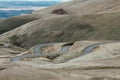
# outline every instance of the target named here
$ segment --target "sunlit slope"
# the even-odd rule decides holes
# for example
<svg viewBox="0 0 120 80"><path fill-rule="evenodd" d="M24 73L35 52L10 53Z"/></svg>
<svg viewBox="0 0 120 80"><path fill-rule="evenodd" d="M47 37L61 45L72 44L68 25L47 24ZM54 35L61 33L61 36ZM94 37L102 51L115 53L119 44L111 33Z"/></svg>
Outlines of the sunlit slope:
<svg viewBox="0 0 120 80"><path fill-rule="evenodd" d="M57 16L59 15L51 14L52 11L56 9L62 8L70 15L76 15L76 14L78 15L93 14L111 13L112 12L120 12L120 1L118 0L75 0L73 1L63 3L53 6L49 7L45 9L40 10L33 12L33 14L21 16L9 18L4 21L0 22L0 33L3 33L11 30L24 24L37 19L39 18L40 20L41 16L43 18L47 18Z"/></svg>
<svg viewBox="0 0 120 80"><path fill-rule="evenodd" d="M120 32L120 22L119 24L120 18L120 14L118 13L109 13L105 14L87 15L83 15L85 16L77 15L71 16L57 17L45 19L41 19L33 21L11 31L1 35L0 38L1 36L0 40L3 41L7 40L12 41L18 42L20 46L23 45L29 47L33 46L34 45L39 43L54 42L69 41L86 40L120 40L120 36L119 38ZM15 39L12 38L16 37L15 38Z"/></svg>
<svg viewBox="0 0 120 80"><path fill-rule="evenodd" d="M43 14L47 13L51 13L53 10L61 8L65 9L69 14L82 14L80 15L86 14L90 14L103 13L112 12L116 12L120 11L120 1L118 0L74 0L69 2L68 2L57 5L50 7L49 7L46 9L38 11L33 12L36 13L45 13Z"/></svg>

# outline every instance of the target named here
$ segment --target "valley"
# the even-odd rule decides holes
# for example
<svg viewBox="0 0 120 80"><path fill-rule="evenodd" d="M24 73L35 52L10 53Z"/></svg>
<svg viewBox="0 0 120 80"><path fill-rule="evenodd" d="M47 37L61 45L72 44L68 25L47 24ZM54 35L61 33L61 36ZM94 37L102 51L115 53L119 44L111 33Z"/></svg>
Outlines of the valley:
<svg viewBox="0 0 120 80"><path fill-rule="evenodd" d="M0 80L38 80L95 80L120 80L120 37L120 1L118 0L74 0L66 2L40 9L38 8L30 14L21 15L8 18L0 21Z"/></svg>

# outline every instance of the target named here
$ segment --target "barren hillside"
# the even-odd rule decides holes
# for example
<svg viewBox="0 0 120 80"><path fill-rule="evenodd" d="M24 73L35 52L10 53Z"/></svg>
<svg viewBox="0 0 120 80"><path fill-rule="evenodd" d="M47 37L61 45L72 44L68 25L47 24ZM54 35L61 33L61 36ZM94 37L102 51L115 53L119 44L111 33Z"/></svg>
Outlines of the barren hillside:
<svg viewBox="0 0 120 80"><path fill-rule="evenodd" d="M0 23L1 29L2 30L11 30L11 31L8 32L1 35L0 36L0 41L9 41L20 46L24 47L29 48L36 44L40 43L53 42L69 41L84 40L120 40L120 38L118 37L120 34L120 25L119 20L120 22L120 15L119 13L120 7L119 8L120 1L118 0L76 0L74 1L68 2L57 5L35 12L32 14L27 16L27 15L8 19ZM60 8L61 8L67 12L69 14L63 15L52 14L51 12ZM13 28L17 28L13 30L12 31ZM16 37L14 40L13 37ZM1 27L4 26L6 27Z"/></svg>
<svg viewBox="0 0 120 80"><path fill-rule="evenodd" d="M120 38L118 37L120 34L120 28L119 30L120 24L119 25L120 18L120 14L118 13L106 13L102 14L86 15L82 16L80 15L76 15L68 16L58 17L43 19L36 20L19 27L13 30L8 32L1 35L0 34L1 39L0 40L3 41L9 41L14 43L12 44L18 44L19 46L23 46L29 48L34 45L41 43L52 42L70 41L87 40L120 40Z"/></svg>
<svg viewBox="0 0 120 80"><path fill-rule="evenodd" d="M75 1L66 2L37 11L33 12L33 14L21 16L18 16L4 20L4 21L0 22L0 33L3 32L0 36L0 80L57 80L120 80L120 37L120 0L73 0Z"/></svg>
<svg viewBox="0 0 120 80"><path fill-rule="evenodd" d="M34 12L35 13L39 13L48 14L49 13L50 14L53 10L61 8L63 8L70 14L74 14L72 15L76 14L80 15L89 14L104 13L111 12L119 12L120 10L120 1L118 0L72 0L74 1L64 3L50 7L49 7L46 9Z"/></svg>
<svg viewBox="0 0 120 80"><path fill-rule="evenodd" d="M56 43L52 45L49 44L47 45L44 44L43 47L36 46L32 47L31 49L24 52L25 51L21 49L21 51L22 53L17 55L16 52L19 52L20 49L11 47L12 48L6 48L6 51L7 50L5 54L1 54L5 52L4 50L5 48L2 46L0 46L0 50L4 51L2 52L0 52L0 80L25 80L40 80L38 79L47 80L62 80L60 79L69 80L120 80L120 63L119 65L120 59L120 42L112 42L106 41L108 42L96 41L78 41L71 44L72 43ZM62 50L66 50L62 53L61 53L52 59L49 57L52 57L52 55L56 55L60 48L65 48L65 46L71 46L66 48L69 48L67 49L68 50L64 49ZM39 47L38 51L40 52L38 56L35 50L37 50L38 47ZM46 57L44 56L42 57L43 54L47 56ZM12 51L15 49L16 49L16 51ZM92 53L91 51L90 49L92 49ZM87 52L87 54L83 54Z"/></svg>

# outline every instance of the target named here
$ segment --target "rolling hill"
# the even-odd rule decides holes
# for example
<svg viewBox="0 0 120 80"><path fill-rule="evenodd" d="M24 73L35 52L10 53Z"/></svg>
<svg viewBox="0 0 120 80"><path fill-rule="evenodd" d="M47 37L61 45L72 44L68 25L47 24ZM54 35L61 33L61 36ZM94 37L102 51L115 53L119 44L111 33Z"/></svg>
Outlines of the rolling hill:
<svg viewBox="0 0 120 80"><path fill-rule="evenodd" d="M9 18L0 22L0 30L3 30L3 32L0 36L0 80L37 80L41 79L42 80L120 80L120 37L120 0L76 0L67 2L56 5L40 10L36 11L29 15L19 16Z"/></svg>
<svg viewBox="0 0 120 80"><path fill-rule="evenodd" d="M13 18L8 19L1 23L0 25L1 27L1 24L5 25L5 24L10 26L11 29L9 30L12 30L1 35L0 36L1 37L0 41L7 41L22 47L30 48L31 47L34 45L41 43L52 42L60 42L69 41L88 40L120 40L120 38L118 37L120 34L120 26L119 22L120 20L120 16L119 12L120 8L119 6L120 2L119 0L106 0L108 1L102 0L75 0L73 1L64 3L51 7L37 11L30 15L26 18L25 16L16 17L15 19ZM59 8L63 8L68 14L64 15L59 15L50 13L54 10L59 9ZM18 23L18 24L14 24L15 21L19 22ZM19 20L23 21L20 23L19 23L20 21ZM32 19L32 21L29 20ZM17 28L15 29L12 28ZM82 11L82 15L81 13ZM10 21L10 25L9 23Z"/></svg>

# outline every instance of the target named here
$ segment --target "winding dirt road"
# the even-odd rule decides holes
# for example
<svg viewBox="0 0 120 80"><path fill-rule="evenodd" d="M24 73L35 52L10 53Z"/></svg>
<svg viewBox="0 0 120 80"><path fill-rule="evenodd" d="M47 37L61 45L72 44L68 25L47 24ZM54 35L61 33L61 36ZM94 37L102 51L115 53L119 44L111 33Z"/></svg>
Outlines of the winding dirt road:
<svg viewBox="0 0 120 80"><path fill-rule="evenodd" d="M111 42L107 42L97 43L89 46L84 49L82 54L79 56L83 56L87 54L92 52L93 50L101 45L111 43L118 43L120 41L109 41Z"/></svg>
<svg viewBox="0 0 120 80"><path fill-rule="evenodd" d="M15 57L10 60L11 62L20 61L25 58L29 58L38 57L46 57L53 58L60 55L61 54L66 51L71 47L73 43L72 44L70 43L63 44L65 45L61 48L62 49L58 51L58 52L50 54L45 54L47 53L44 54L41 49L46 46L48 46L56 44L57 43L51 43L47 44L44 44L38 45L33 48L34 52L34 54L29 54L18 56ZM112 41L110 42L105 42L93 44L89 46L84 49L82 55L81 53L80 57L90 53L96 48L100 46L101 45L111 43L117 43L117 41Z"/></svg>
<svg viewBox="0 0 120 80"><path fill-rule="evenodd" d="M37 45L33 47L34 53L35 54L27 54L14 57L10 60L11 62L20 61L25 58L29 58L38 57L47 57L52 58L57 56L68 50L72 45L72 43L67 43L62 46L61 50L58 51L58 52L50 54L45 54L47 53L44 54L41 49L46 46L54 45L57 43L47 43L49 44L45 44Z"/></svg>

